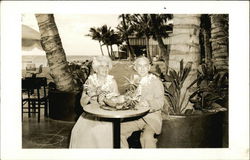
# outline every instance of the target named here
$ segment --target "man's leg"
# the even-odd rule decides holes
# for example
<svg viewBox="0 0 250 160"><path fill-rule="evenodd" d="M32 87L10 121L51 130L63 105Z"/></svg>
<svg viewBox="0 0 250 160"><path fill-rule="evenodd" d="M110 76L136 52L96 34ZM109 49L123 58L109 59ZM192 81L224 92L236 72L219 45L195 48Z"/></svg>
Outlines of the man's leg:
<svg viewBox="0 0 250 160"><path fill-rule="evenodd" d="M142 148L156 148L157 139L155 138L154 137L155 131L148 125L146 125L141 135L140 141L142 146Z"/></svg>
<svg viewBox="0 0 250 160"><path fill-rule="evenodd" d="M122 122L121 125L121 148L129 148L128 142L127 140L130 135L131 137L131 135L134 131L141 130L142 130L146 123L141 119L138 120L125 122Z"/></svg>

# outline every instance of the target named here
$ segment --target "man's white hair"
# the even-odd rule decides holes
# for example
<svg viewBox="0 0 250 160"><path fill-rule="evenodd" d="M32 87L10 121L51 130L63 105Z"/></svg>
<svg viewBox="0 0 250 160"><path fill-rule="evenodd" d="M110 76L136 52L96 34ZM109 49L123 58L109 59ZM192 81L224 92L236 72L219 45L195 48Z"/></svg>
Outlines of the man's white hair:
<svg viewBox="0 0 250 160"><path fill-rule="evenodd" d="M138 64L139 61L144 61L148 63L149 64L150 64L149 59L143 56L138 58L134 61L134 65Z"/></svg>

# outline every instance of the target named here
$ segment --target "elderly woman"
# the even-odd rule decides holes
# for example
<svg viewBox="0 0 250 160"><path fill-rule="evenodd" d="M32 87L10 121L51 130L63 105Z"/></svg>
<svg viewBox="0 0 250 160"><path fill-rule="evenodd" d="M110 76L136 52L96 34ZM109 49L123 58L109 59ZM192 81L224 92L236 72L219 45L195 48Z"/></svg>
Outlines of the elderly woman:
<svg viewBox="0 0 250 160"><path fill-rule="evenodd" d="M71 134L70 144L69 148L113 148L113 141L112 124L111 122L103 121L99 118L95 117L84 112L79 118L73 128ZM103 104L104 97L118 96L119 94L116 81L114 80L113 76L109 75L109 71L112 67L112 62L109 57L101 56L93 59L93 63L92 66L95 72L94 74L89 76L89 77L84 85L84 90L82 94L81 101L81 106L88 105L99 105Z"/></svg>
<svg viewBox="0 0 250 160"><path fill-rule="evenodd" d="M149 60L145 57L140 57L135 60L134 70L135 69L139 75L134 75L134 80L138 81L139 84L136 90L137 94L140 95L140 103L150 107L150 112L143 117L137 120L125 122L121 123L121 144L122 148L129 148L128 144L127 139L134 131L141 130L143 131L141 135L140 141L143 148L156 148L157 139L153 138L155 134L160 134L162 125L161 109L163 108L164 102L164 90L163 85L159 78L149 73L150 67Z"/></svg>

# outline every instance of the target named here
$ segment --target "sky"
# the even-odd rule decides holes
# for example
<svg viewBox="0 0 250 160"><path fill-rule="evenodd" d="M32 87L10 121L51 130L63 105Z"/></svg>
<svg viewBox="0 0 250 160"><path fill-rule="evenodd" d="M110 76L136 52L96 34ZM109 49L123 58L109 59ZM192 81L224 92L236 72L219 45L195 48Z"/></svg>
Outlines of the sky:
<svg viewBox="0 0 250 160"><path fill-rule="evenodd" d="M113 30L117 26L120 20L118 18L118 14L54 14L56 24L59 32L66 55L100 55L101 53L99 45L99 42L94 40L90 37L85 35L89 33L89 29L92 27L100 27L105 24L109 25ZM22 24L28 25L30 27L38 31L39 33L39 30L36 19L34 14L22 14ZM35 48L30 51L22 51L22 55L44 55L44 51ZM107 50L105 46L103 46L103 51L107 56ZM113 46L113 50L117 50L117 46Z"/></svg>

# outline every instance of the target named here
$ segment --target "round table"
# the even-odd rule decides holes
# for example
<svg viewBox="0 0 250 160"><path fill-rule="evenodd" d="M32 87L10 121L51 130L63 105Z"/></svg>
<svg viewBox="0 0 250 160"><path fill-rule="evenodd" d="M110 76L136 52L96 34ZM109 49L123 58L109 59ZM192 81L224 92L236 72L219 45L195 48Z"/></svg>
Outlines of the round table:
<svg viewBox="0 0 250 160"><path fill-rule="evenodd" d="M135 110L114 110L116 111L108 110L101 109L99 105L87 105L83 107L83 110L88 113L98 117L103 118L113 119L113 136L114 148L120 148L120 127L121 119L128 118L133 118L146 115L149 111L150 109L147 107L139 107Z"/></svg>

